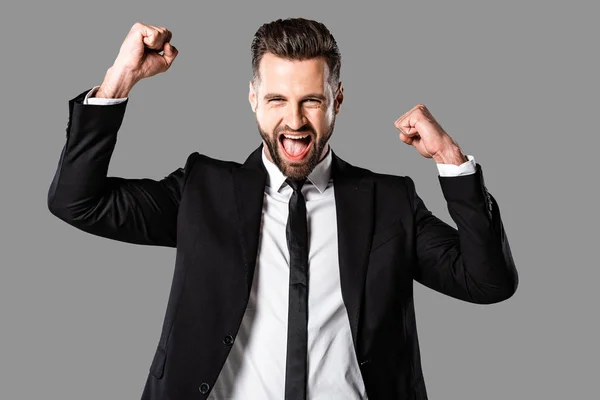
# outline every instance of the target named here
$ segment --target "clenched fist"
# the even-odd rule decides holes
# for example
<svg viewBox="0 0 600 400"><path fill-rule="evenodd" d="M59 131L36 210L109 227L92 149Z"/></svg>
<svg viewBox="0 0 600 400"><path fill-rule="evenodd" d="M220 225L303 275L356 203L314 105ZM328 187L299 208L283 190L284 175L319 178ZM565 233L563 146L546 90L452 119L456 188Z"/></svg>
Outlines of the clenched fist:
<svg viewBox="0 0 600 400"><path fill-rule="evenodd" d="M167 28L148 25L138 22L133 26L122 44L118 55L112 67L108 70L104 80L96 93L96 97L106 97L119 98L126 97L133 86L140 80L168 70L179 52L170 42L172 34Z"/></svg>
<svg viewBox="0 0 600 400"><path fill-rule="evenodd" d="M433 158L437 163L452 164L459 165L467 161L467 157L463 154L458 145L444 130L429 111L424 104L419 104L403 115L395 121L395 126L400 132L400 139L405 143L413 146L418 150L420 154L427 158Z"/></svg>

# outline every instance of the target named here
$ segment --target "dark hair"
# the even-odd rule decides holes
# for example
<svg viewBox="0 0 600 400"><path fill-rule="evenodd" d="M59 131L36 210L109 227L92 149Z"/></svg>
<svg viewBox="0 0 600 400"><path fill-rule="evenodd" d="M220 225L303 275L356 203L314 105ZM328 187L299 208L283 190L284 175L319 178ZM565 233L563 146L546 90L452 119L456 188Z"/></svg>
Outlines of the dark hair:
<svg viewBox="0 0 600 400"><path fill-rule="evenodd" d="M325 25L319 22L302 18L290 18L286 19L279 19L262 25L256 32L251 46L253 81L256 85L260 81L259 70L259 64L264 54L268 52L282 58L293 60L302 60L320 57L324 57L329 68L330 76L329 82L335 90L339 82L341 65L341 55L335 39Z"/></svg>

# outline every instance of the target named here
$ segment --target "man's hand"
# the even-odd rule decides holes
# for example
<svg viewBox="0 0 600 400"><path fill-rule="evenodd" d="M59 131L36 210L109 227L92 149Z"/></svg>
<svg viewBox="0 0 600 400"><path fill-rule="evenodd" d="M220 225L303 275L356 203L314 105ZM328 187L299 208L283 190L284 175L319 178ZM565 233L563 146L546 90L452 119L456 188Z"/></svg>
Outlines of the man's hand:
<svg viewBox="0 0 600 400"><path fill-rule="evenodd" d="M419 104L400 117L395 123L396 128L400 131L400 139L405 143L413 146L418 150L420 154L427 158L433 158L438 163L460 165L468 160L461 150L457 143L448 135L434 118L425 105Z"/></svg>
<svg viewBox="0 0 600 400"><path fill-rule="evenodd" d="M137 22L131 29L121 46L120 51L113 65L108 71L95 96L109 98L122 98L127 97L130 90L140 80L168 70L179 52L170 42L172 34L167 28L147 25Z"/></svg>

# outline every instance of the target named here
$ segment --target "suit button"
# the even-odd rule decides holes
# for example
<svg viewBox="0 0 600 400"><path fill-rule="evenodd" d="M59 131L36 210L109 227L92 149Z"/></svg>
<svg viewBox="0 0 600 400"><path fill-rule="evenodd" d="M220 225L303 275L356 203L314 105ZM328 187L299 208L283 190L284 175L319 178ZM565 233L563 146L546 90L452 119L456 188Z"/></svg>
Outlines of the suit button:
<svg viewBox="0 0 600 400"><path fill-rule="evenodd" d="M233 336L229 335L228 335L224 337L223 342L225 345L230 346L233 344L234 340Z"/></svg>
<svg viewBox="0 0 600 400"><path fill-rule="evenodd" d="M209 384L205 383L202 383L199 388L199 391L203 394L209 393L208 392L210 388Z"/></svg>

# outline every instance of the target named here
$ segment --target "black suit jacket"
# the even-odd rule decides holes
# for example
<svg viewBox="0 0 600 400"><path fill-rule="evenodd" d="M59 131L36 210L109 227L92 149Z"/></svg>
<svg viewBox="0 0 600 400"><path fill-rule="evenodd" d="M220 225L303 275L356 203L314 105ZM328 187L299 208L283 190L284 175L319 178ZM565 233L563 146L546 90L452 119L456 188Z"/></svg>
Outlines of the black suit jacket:
<svg viewBox="0 0 600 400"><path fill-rule="evenodd" d="M110 106L82 105L86 91L70 101L66 143L48 193L48 209L60 219L86 232L129 243L176 247L174 276L161 334L143 393L142 399L181 400L206 398L214 385L234 341L248 301L256 259L266 173L261 158L262 145L242 164L214 159L196 152L190 154L184 166L160 180L107 177L107 171L127 102ZM422 371L413 300L413 280L455 298L481 304L498 302L509 298L516 290L518 278L496 202L486 189L479 163L475 175L438 178L457 230L432 215L418 195L411 177L381 174L350 165L333 153L332 173L335 187L341 290L349 318L354 348L369 399L427 399Z"/></svg>

